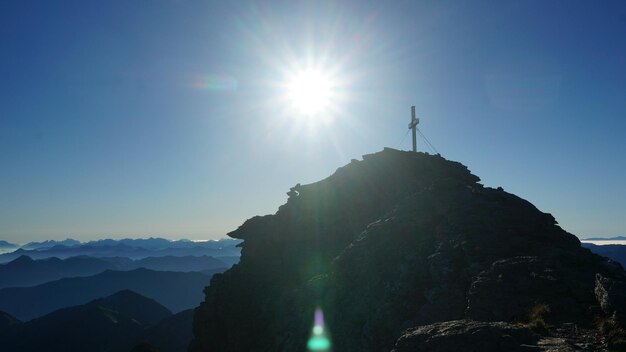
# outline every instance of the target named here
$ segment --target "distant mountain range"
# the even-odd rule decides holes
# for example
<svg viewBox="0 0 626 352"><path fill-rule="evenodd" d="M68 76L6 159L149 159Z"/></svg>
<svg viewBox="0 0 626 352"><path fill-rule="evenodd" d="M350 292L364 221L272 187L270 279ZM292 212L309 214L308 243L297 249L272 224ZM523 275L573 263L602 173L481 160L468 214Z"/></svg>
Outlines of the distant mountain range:
<svg viewBox="0 0 626 352"><path fill-rule="evenodd" d="M138 269L129 271L114 271L108 270L94 276L73 278L66 278L31 287L14 287L0 289L0 310L5 312L23 321L32 319L52 312L61 308L83 304L97 298L107 296L124 289L130 289L140 294L154 299L172 311L177 312L196 307L202 299L204 287L209 284L210 276L203 273L164 272L145 269ZM225 269L219 269L214 272L220 272Z"/></svg>
<svg viewBox="0 0 626 352"><path fill-rule="evenodd" d="M60 241L50 240L40 242L32 242L28 243L20 248L27 249L37 249L50 248L59 245L61 245L69 247L81 245L81 242L73 239L68 239Z"/></svg>
<svg viewBox="0 0 626 352"><path fill-rule="evenodd" d="M614 237L594 237L581 239L581 241L626 241L626 236L618 236Z"/></svg>
<svg viewBox="0 0 626 352"><path fill-rule="evenodd" d="M187 310L175 315L154 300L128 290L123 290L105 298L97 299L85 304L61 309L39 318L23 323L6 313L0 311L0 348L5 352L58 351L68 352L81 351L129 351L136 345L143 344L157 347L160 351L179 352L185 351L191 339L191 330L193 315L192 310Z"/></svg>
<svg viewBox="0 0 626 352"><path fill-rule="evenodd" d="M123 239L119 240L107 239L92 241L81 244L87 246L106 246L125 245L131 247L142 248L152 250L158 250L170 248L191 248L198 247L220 249L234 246L241 242L241 241L229 238L217 240L199 241L193 241L184 239L180 240L170 240L162 238L151 238L153 237L145 239Z"/></svg>
<svg viewBox="0 0 626 352"><path fill-rule="evenodd" d="M211 256L215 257L232 256L240 256L240 251L237 245L242 241L230 239L215 241L196 242L183 240L173 241L157 238L146 239L104 240L76 244L71 240L61 241L67 244L60 244L54 241L47 241L33 245L32 243L9 253L0 254L0 263L6 263L16 259L22 255L26 255L34 259L42 259L56 257L61 259L78 256L107 257L125 257L133 259L140 259L148 257L179 256Z"/></svg>
<svg viewBox="0 0 626 352"><path fill-rule="evenodd" d="M59 245L68 247L83 246L113 246L121 244L131 247L135 247L155 250L169 248L188 248L200 246L213 248L217 249L241 242L234 239L227 239L200 241L193 241L185 239L177 240L170 240L162 238L157 238L151 237L147 238L131 239L129 238L117 240L113 239L105 239L83 242L73 239L69 239L59 241L53 240L49 240L41 242L30 242L22 246L23 249L38 249L51 248ZM7 241L0 241L0 244Z"/></svg>
<svg viewBox="0 0 626 352"><path fill-rule="evenodd" d="M19 246L15 244L0 240L0 254L13 251L14 250L18 248L19 248Z"/></svg>
<svg viewBox="0 0 626 352"><path fill-rule="evenodd" d="M0 248L6 248L8 249L13 248L17 248L18 246L18 245L11 243L10 243L6 241L0 240Z"/></svg>
<svg viewBox="0 0 626 352"><path fill-rule="evenodd" d="M582 247L590 249L593 252L599 255L607 257L619 263L624 267L626 267L626 245L613 244L609 245L597 245L590 243L581 243Z"/></svg>
<svg viewBox="0 0 626 352"><path fill-rule="evenodd" d="M94 275L107 270L123 271L141 268L163 271L198 272L224 270L230 267L239 260L238 256L217 258L206 256L192 256L176 257L172 256L158 257L150 257L137 260L122 257L104 258L98 258L83 256L64 259L52 258L34 260L27 256L21 256L6 264L0 264L0 288L32 286L68 277L81 277Z"/></svg>

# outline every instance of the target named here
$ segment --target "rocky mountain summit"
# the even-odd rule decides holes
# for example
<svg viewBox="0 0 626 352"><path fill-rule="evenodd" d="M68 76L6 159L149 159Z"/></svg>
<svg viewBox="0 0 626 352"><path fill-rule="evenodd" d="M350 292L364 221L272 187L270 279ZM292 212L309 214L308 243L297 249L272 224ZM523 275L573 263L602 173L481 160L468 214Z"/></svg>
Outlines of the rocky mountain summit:
<svg viewBox="0 0 626 352"><path fill-rule="evenodd" d="M287 202L273 215L252 217L228 236L243 240L241 262L224 273L215 275L205 290L206 299L195 311L193 341L189 351L305 351L312 332L314 312L318 308L324 315L324 327L334 351L572 351L623 350L625 340L622 325L626 316L626 274L620 265L582 248L577 238L559 227L553 217L536 209L531 203L503 190L486 187L462 164L427 154L386 149L381 152L364 156L362 161L353 161L322 181L292 188Z"/></svg>

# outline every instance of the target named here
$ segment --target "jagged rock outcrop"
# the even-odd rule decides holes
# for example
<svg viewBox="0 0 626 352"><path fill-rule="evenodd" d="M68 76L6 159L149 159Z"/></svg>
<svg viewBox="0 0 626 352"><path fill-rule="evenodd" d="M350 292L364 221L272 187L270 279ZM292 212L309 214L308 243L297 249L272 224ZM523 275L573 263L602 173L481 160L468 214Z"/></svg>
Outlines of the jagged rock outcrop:
<svg viewBox="0 0 626 352"><path fill-rule="evenodd" d="M534 332L526 325L517 323L495 322L483 322L471 320L454 320L408 329L398 340L392 352L436 351L441 352L455 352L459 351L468 352L498 351L517 352L559 352L602 351L608 349L606 344L596 331L576 331L575 325L567 324L562 328L554 329L549 336L542 336Z"/></svg>
<svg viewBox="0 0 626 352"><path fill-rule="evenodd" d="M619 320L622 323L626 322L626 282L605 277L599 273L596 276L595 292L596 298L600 304L600 306L605 314Z"/></svg>
<svg viewBox="0 0 626 352"><path fill-rule="evenodd" d="M462 164L431 155L385 149L339 169L327 179L308 185L299 185L290 190L288 200L276 214L251 218L228 236L243 240L241 262L222 274L215 275L205 290L206 299L194 312L194 338L189 351L304 351L311 332L314 310L319 306L323 311L334 351L388 351L397 346L398 351L409 351L403 343L418 343L420 350L445 351L439 340L426 338L436 323L446 322L454 325L455 339L465 342L468 333L495 337L502 329L519 332L519 337L494 342L486 351L507 351L511 344L523 345L530 333L517 324L526 324L548 345L559 338L594 337L595 321L605 321L621 314L626 275L620 266L581 247L577 238L560 228L552 216L539 211L530 203L503 190L484 187ZM597 285L596 273L606 280ZM601 307L596 296L608 302ZM618 339L621 334L612 332L611 338ZM619 325L611 325L612 331L619 331ZM576 328L563 330L563 325Z"/></svg>
<svg viewBox="0 0 626 352"><path fill-rule="evenodd" d="M515 352L524 352L537 351L538 336L526 327L519 324L512 324L501 322L480 322L468 320L456 320L417 327L406 331L397 342L393 352L426 351L455 352L462 350L466 352L477 352L497 350Z"/></svg>

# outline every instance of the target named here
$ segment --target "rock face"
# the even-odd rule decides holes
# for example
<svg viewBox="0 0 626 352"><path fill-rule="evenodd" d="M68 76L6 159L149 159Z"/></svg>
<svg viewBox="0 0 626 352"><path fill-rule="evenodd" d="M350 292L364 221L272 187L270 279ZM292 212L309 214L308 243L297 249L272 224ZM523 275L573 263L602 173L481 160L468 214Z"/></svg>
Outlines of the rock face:
<svg viewBox="0 0 626 352"><path fill-rule="evenodd" d="M461 349L467 352L477 352L498 350L515 352L536 351L537 336L524 326L510 324L502 322L479 322L468 320L457 320L418 327L405 332L398 341L393 352L418 351L456 352Z"/></svg>
<svg viewBox="0 0 626 352"><path fill-rule="evenodd" d="M431 155L386 149L342 167L325 180L292 188L287 202L273 215L252 217L228 236L243 240L241 262L224 273L215 275L205 290L206 299L194 312L194 339L189 351L304 351L312 328L315 308L324 312L326 326L334 351L373 351L408 350L451 351L443 339L432 338L445 321L457 341L472 341L472 336L492 336L493 343L480 351L508 351L549 338L574 338L578 335L594 336L595 320L612 321L613 331L617 330L624 305L626 275L620 266L581 247L577 238L561 229L551 215L540 212L530 203L503 190L484 187L462 164ZM510 338L499 337L505 330ZM537 335L519 324L533 328ZM563 326L576 327L564 331Z"/></svg>

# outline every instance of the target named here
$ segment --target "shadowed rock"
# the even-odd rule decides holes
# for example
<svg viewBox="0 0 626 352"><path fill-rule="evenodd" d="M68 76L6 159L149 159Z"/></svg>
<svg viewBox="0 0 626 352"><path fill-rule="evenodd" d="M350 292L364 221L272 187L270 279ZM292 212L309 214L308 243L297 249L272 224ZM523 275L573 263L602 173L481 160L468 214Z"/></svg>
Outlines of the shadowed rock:
<svg viewBox="0 0 626 352"><path fill-rule="evenodd" d="M480 322L468 320L456 320L428 325L407 330L397 342L393 352L433 351L446 352L456 352L461 350L467 352L500 351L521 352L538 351L536 344L539 338L527 328L518 324L510 324L502 322Z"/></svg>
<svg viewBox="0 0 626 352"><path fill-rule="evenodd" d="M577 238L560 228L553 217L536 209L532 204L501 189L483 187L464 165L437 156L385 149L339 169L330 177L312 184L299 186L290 192L288 201L275 214L249 219L229 236L243 240L241 262L222 274L215 275L205 290L205 300L194 312L194 337L190 351L304 351L311 332L314 309L319 306L323 311L334 351L390 351L407 329L453 320L457 336L473 331L496 336L495 331L524 323L546 336L573 338L579 335L594 338L595 320L610 318L608 311L622 310L624 288L616 284L605 290L612 308L602 311L596 298L596 273L619 284L625 282L625 271L619 266L582 248ZM560 336L555 332L564 324L574 324L577 329L565 330ZM502 322L497 324L469 325L463 328L467 321ZM484 351L507 351L500 346ZM512 338L506 345L526 340Z"/></svg>

